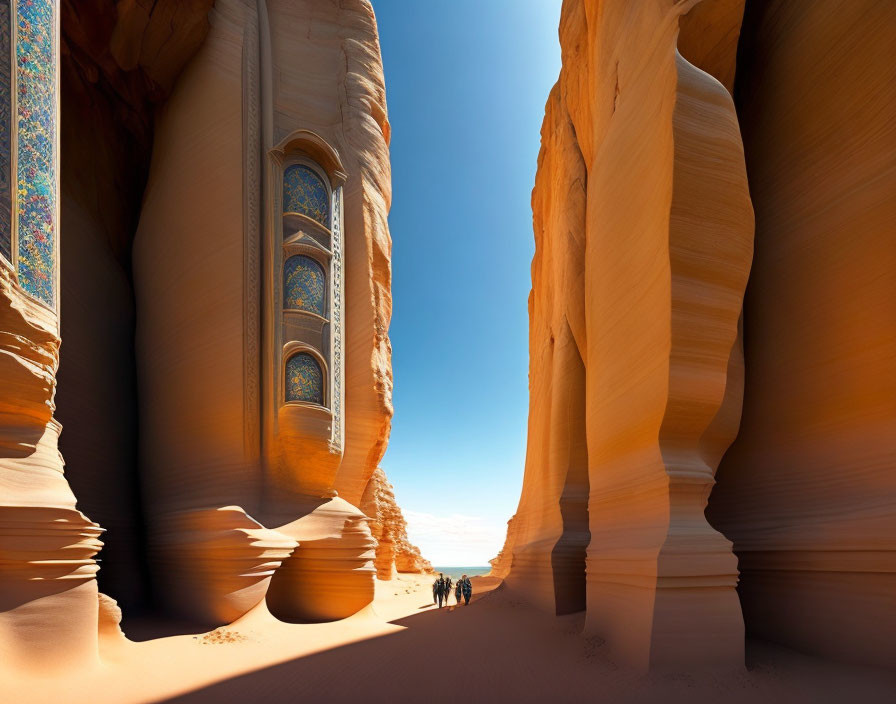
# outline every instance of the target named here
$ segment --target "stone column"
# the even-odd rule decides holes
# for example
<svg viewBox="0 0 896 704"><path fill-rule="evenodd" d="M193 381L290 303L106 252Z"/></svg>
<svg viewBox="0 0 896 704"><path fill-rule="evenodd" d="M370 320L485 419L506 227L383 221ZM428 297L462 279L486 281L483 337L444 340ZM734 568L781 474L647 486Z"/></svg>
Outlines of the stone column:
<svg viewBox="0 0 896 704"><path fill-rule="evenodd" d="M56 444L62 427L53 417L59 347L58 86L58 3L53 0L5 0L0 5L0 79L4 82L0 110L0 337L0 587L0 662L21 668L62 666L97 658L97 565L93 557L102 545L98 538L102 530L77 510L75 498L63 474L63 461Z"/></svg>

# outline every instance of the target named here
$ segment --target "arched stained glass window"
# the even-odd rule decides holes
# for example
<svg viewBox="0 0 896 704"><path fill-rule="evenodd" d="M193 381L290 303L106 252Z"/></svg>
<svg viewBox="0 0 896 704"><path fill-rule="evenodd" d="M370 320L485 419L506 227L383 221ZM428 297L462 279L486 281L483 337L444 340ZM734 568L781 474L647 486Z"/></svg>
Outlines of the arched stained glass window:
<svg viewBox="0 0 896 704"><path fill-rule="evenodd" d="M326 280L324 270L318 262L308 256L296 255L287 259L284 265L283 286L283 309L300 310L315 313L324 317L326 306Z"/></svg>
<svg viewBox="0 0 896 704"><path fill-rule="evenodd" d="M301 352L289 357L286 366L286 401L299 401L315 403L323 405L323 376L320 364L311 354Z"/></svg>
<svg viewBox="0 0 896 704"><path fill-rule="evenodd" d="M285 170L283 180L283 212L303 214L329 228L329 197L327 189L321 177L310 167L302 164L295 164L290 166Z"/></svg>

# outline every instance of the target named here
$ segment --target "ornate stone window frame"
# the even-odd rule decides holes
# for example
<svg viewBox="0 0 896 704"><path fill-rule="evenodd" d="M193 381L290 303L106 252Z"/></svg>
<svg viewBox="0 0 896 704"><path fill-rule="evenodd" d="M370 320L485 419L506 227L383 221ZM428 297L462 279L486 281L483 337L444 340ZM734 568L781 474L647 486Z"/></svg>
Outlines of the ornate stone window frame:
<svg viewBox="0 0 896 704"><path fill-rule="evenodd" d="M342 197L346 176L338 152L321 137L310 130L295 130L268 152L271 222L268 266L272 326L271 352L276 373L272 381L275 387L269 397L274 403L273 411L282 406L311 408L328 413L332 417L330 441L332 447L341 449L344 443L343 413L344 405L344 349L343 216ZM303 254L316 260L324 268L326 283L326 317L311 312L283 308L283 272L286 259L295 254ZM327 227L303 213L283 213L283 181L286 168L296 164L307 166L320 176L328 191L330 207ZM300 344L320 361L325 375L324 407L304 402L286 402L285 374L287 359L297 348ZM327 349L318 350L304 342L284 339L284 320L288 317L314 319L325 325L329 342ZM288 237L283 236L288 224L295 232Z"/></svg>

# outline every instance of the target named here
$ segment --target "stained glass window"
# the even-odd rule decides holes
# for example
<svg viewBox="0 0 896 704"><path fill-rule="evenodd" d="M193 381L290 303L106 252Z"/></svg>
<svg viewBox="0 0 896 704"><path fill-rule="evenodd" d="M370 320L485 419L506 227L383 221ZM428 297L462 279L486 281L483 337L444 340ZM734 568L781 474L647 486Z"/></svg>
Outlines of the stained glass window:
<svg viewBox="0 0 896 704"><path fill-rule="evenodd" d="M289 358L286 365L286 401L299 401L315 403L323 405L323 376L320 364L313 356L307 353L301 352Z"/></svg>
<svg viewBox="0 0 896 704"><path fill-rule="evenodd" d="M284 173L283 186L283 212L303 214L329 228L329 198L327 189L321 177L310 167L300 164L288 166Z"/></svg>
<svg viewBox="0 0 896 704"><path fill-rule="evenodd" d="M324 271L320 264L312 258L301 255L295 255L287 259L284 265L283 292L283 302L284 308L311 312L325 316L325 287L326 283Z"/></svg>
<svg viewBox="0 0 896 704"><path fill-rule="evenodd" d="M18 197L17 230L18 270L19 284L25 291L51 305L55 304L55 241L56 175L55 133L56 113L55 1L51 0L17 0L16 72L17 124L17 189Z"/></svg>
<svg viewBox="0 0 896 704"><path fill-rule="evenodd" d="M10 186L11 166L11 103L12 91L10 58L11 46L11 15L10 0L0 0L0 253L6 260L11 262L12 208L12 194Z"/></svg>

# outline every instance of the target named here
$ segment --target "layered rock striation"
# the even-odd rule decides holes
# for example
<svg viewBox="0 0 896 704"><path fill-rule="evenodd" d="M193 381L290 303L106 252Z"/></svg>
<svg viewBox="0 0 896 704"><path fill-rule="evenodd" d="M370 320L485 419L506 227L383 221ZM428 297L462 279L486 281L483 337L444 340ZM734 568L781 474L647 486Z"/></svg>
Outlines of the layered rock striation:
<svg viewBox="0 0 896 704"><path fill-rule="evenodd" d="M24 68L0 71L5 96L16 94L29 128L18 131L19 156L36 162L0 212L0 608L0 651L4 665L83 663L121 644L121 612L114 599L98 593L95 576L102 529L77 509L75 499L108 529L101 584L125 609L159 610L216 626L233 621L264 602L270 588L272 609L285 619L315 621L343 618L362 609L374 598L376 541L359 503L385 449L391 418L391 351L387 332L391 313L389 125L375 17L368 1L220 0L129 2L36 0L15 5L30 21L1 13L3 40L39 28L40 35L18 43ZM317 308L306 308L317 288L292 290L288 260L316 261L323 279ZM312 174L308 202L287 203L288 171L299 166ZM54 414L62 332L60 415L69 426L62 449L70 458L68 485L57 443L61 427ZM399 569L415 567L419 558L394 530ZM63 174L54 173L59 160L56 74L61 72ZM18 234L7 220L31 189ZM15 175L16 153L5 144L2 163ZM59 204L67 230L59 237Z"/></svg>
<svg viewBox="0 0 896 704"><path fill-rule="evenodd" d="M373 570L365 567L369 528L333 529L322 544L315 527L307 543L302 533L324 510L320 503L338 495L345 521L351 522L368 481L384 451L391 418L391 364L387 331L391 309L388 214L391 193L384 81L373 12L367 1L336 3L218 0L210 14L209 35L158 115L150 170L134 246L134 272L137 307L137 376L140 404L140 450L149 536L154 560L195 550L191 534L170 528L179 516L231 506L300 543L282 568L296 585L318 568L327 573L318 586L277 592L278 611L294 619L322 620L357 611L358 599L372 598ZM312 262L322 277L319 308L303 311L287 289L286 262L297 258ZM322 198L315 218L287 197L287 173L296 166L312 173ZM317 397L292 397L292 359L303 359L320 384ZM195 584L213 583L217 569L212 562L193 560ZM329 584L333 595L344 594L346 608L310 596ZM340 587L339 569L370 583L365 587ZM352 545L343 561L333 558L339 540ZM179 593L157 579L156 585L169 601ZM160 563L150 564L159 576L167 573Z"/></svg>
<svg viewBox="0 0 896 704"><path fill-rule="evenodd" d="M125 608L147 608L148 602L138 451L139 428L134 337L136 320L131 254L153 147L156 109L166 102L180 74L204 41L209 28L208 13L213 0L132 2L61 0L60 9L61 156L60 203L62 221L60 291L65 314L61 316L61 352L57 416L66 429L60 440L70 482L83 510L106 528L100 587L117 598Z"/></svg>
<svg viewBox="0 0 896 704"><path fill-rule="evenodd" d="M369 526L370 519L350 503L337 496L323 502L312 511L289 524L278 528L279 533L295 537L299 544L293 555L275 575L267 599L271 612L277 617L287 621L312 622L333 621L353 615L372 602L374 595L374 580L376 573L374 563L376 543Z"/></svg>
<svg viewBox="0 0 896 704"><path fill-rule="evenodd" d="M721 463L708 511L711 522L733 541L741 569L740 594L748 633L821 656L890 667L896 660L896 479L892 462L896 452L896 249L896 87L892 47L896 45L896 8L889 2L800 1L746 4L735 98L741 120L751 192L756 214L756 257L744 305L746 389L739 436Z"/></svg>
<svg viewBox="0 0 896 704"><path fill-rule="evenodd" d="M75 497L64 476L62 457L57 447L62 425L53 417L59 352L58 317L54 312L22 290L9 268L0 260L0 396L0 657L6 665L26 670L44 663L50 668L97 659L97 587L95 578L98 567L94 557L101 547L102 529L77 509Z"/></svg>
<svg viewBox="0 0 896 704"><path fill-rule="evenodd" d="M498 569L509 567L507 587L560 614L587 607L586 629L606 639L619 658L638 667L736 666L743 659L743 627L735 590L737 570L730 543L702 517L718 460L736 433L740 393L738 320L752 254L753 221L738 123L731 96L716 78L688 62L676 51L680 17L695 3L565 2L560 30L564 68L547 104L533 203L536 243L530 311L530 417L524 489Z"/></svg>
<svg viewBox="0 0 896 704"><path fill-rule="evenodd" d="M807 651L862 663L892 664L892 586L893 484L885 469L894 449L891 359L894 339L894 208L893 65L884 56L896 39L896 12L880 3L707 1L695 2L565 0L560 28L564 68L547 104L533 202L536 247L530 299L530 418L523 493L492 573L505 578L507 588L556 613L586 608L586 631L603 637L619 659L644 669L742 665L744 631Z"/></svg>
<svg viewBox="0 0 896 704"><path fill-rule="evenodd" d="M359 507L371 519L370 526L372 534L377 542L375 564L378 578L385 580L391 579L395 573L432 573L432 566L421 554L419 548L409 542L406 529L407 525L401 510L396 501L393 488L382 469L377 468L367 485Z"/></svg>

